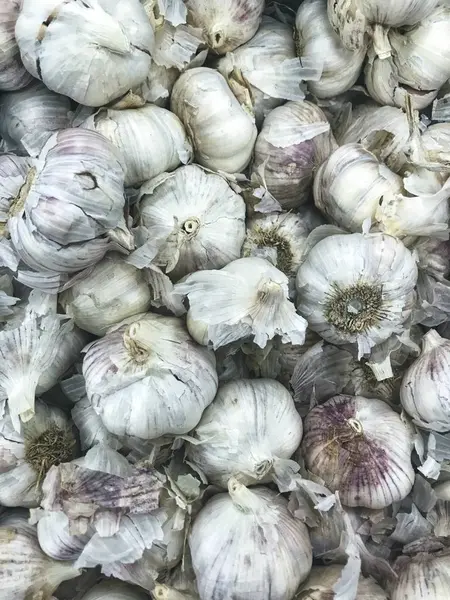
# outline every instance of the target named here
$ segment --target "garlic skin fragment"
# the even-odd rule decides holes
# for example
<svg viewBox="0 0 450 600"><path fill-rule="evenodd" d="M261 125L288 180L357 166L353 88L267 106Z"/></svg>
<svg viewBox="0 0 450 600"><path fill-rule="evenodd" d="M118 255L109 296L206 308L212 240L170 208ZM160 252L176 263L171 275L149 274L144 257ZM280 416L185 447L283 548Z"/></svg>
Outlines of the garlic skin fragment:
<svg viewBox="0 0 450 600"><path fill-rule="evenodd" d="M125 180L125 186L137 186L150 179L166 171L172 171L180 165L190 162L192 155L192 148L188 140L183 126L177 116L165 109L151 104L147 104L141 108L133 108L122 110L103 108L87 119L81 127L100 133L112 142L120 151L123 157L126 171Z"/></svg>
<svg viewBox="0 0 450 600"><path fill-rule="evenodd" d="M117 435L129 435L144 439L154 439L166 434L176 435L186 433L198 424L203 410L213 401L218 383L213 352L194 344L180 319L148 313L131 318L117 326L113 332L89 345L83 363L83 374L85 378L87 395L108 430Z"/></svg>
<svg viewBox="0 0 450 600"><path fill-rule="evenodd" d="M220 388L214 401L205 411L192 436L200 443L188 444L187 457L204 472L210 483L226 488L230 477L234 477L243 485L270 482L273 462L279 459L289 459L300 444L303 430L301 418L296 409L292 397L282 384L270 379L241 379L227 383Z"/></svg>
<svg viewBox="0 0 450 600"><path fill-rule="evenodd" d="M306 526L289 513L286 499L263 487L248 489L233 478L228 483L229 493L217 495L207 502L194 521L189 539L189 543L199 594L201 600L218 600L225 597L244 597L249 600L283 600L293 597L298 586L308 576L312 562L312 552Z"/></svg>
<svg viewBox="0 0 450 600"><path fill-rule="evenodd" d="M209 48L217 54L225 54L232 51L252 38L255 34L260 24L264 8L264 0L185 0L188 11L187 20L190 24L203 30L204 39Z"/></svg>
<svg viewBox="0 0 450 600"><path fill-rule="evenodd" d="M81 2L74 0L67 2L59 0L43 0L37 4L32 0L24 0L19 18L16 24L15 33L25 67L35 78L40 79L50 90L68 96L80 104L96 107L104 105L126 93L145 79L151 63L150 54L154 45L154 34L144 9L138 0L102 0L98 2ZM89 65L87 74L85 65Z"/></svg>
<svg viewBox="0 0 450 600"><path fill-rule="evenodd" d="M79 600L148 600L148 595L142 590L136 587L117 581L104 581L97 584L84 595Z"/></svg>
<svg viewBox="0 0 450 600"><path fill-rule="evenodd" d="M252 118L236 99L223 76L215 70L204 67L191 68L181 75L173 87L171 98L171 109L182 121L193 144L196 162L209 169L229 173L241 172L250 161L257 134L257 130ZM221 7L227 4L221 2ZM208 2L208 8L212 4Z"/></svg>
<svg viewBox="0 0 450 600"><path fill-rule="evenodd" d="M388 339L392 333L401 333L403 324L411 313L418 271L415 259L409 250L396 238L381 233L367 234L354 233L349 235L332 235L319 241L311 250L298 270L296 282L298 311L307 319L309 327L329 342L337 345L356 344L358 349L358 359L371 352L372 347Z"/></svg>
<svg viewBox="0 0 450 600"><path fill-rule="evenodd" d="M440 600L447 597L450 589L450 554L448 550L436 554L424 552L419 552L416 556L412 557L401 556L398 560L398 565L396 565L396 570L398 574L398 579L391 592L391 600Z"/></svg>
<svg viewBox="0 0 450 600"><path fill-rule="evenodd" d="M334 564L330 564L325 567L314 565L308 578L301 586L293 600L331 600L334 596L334 590L342 575L343 566ZM360 574L356 600L388 600L387 593L376 583L374 579L365 577Z"/></svg>
<svg viewBox="0 0 450 600"><path fill-rule="evenodd" d="M10 214L13 210L17 200L20 196L20 191L25 182L27 175L34 164L34 160L27 157L19 157L14 154L0 154L0 238L9 236L7 225Z"/></svg>
<svg viewBox="0 0 450 600"><path fill-rule="evenodd" d="M313 473L321 477L330 490L338 491L343 504L350 507L359 506L375 509L381 509L406 497L410 491L414 482L414 470L411 463L411 455L413 444L410 431L398 415L385 403L376 399L339 395L312 409L304 419L304 434L302 445L306 466Z"/></svg>
<svg viewBox="0 0 450 600"><path fill-rule="evenodd" d="M111 326L137 314L145 312L150 308L152 297L151 291L145 279L145 274L126 262L120 254L114 253L108 253L100 262L96 264L90 273L67 290L60 294L59 301L66 314L72 318L76 324L84 330L99 336L104 335Z"/></svg>
<svg viewBox="0 0 450 600"><path fill-rule="evenodd" d="M403 378L400 391L400 397L402 405L405 410L419 427L429 430L440 432L450 431L450 375L448 367L450 358L450 341L442 337L434 330L430 330L424 336L422 342L422 353L407 370Z"/></svg>
<svg viewBox="0 0 450 600"><path fill-rule="evenodd" d="M21 9L21 0L3 0L0 9L0 91L12 91L21 89L28 85L32 80L32 76L25 68L21 60L18 46L15 37L15 25Z"/></svg>

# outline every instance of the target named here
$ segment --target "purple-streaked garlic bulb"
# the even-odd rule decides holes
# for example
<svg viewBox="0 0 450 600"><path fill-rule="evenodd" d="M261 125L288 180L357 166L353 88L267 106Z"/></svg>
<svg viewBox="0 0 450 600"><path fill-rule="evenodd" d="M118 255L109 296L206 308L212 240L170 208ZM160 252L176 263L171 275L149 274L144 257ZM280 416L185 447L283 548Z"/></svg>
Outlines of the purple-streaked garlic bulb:
<svg viewBox="0 0 450 600"><path fill-rule="evenodd" d="M414 557L405 556L401 556L394 567L398 574L398 579L392 590L391 595L391 600L443 600L449 597L450 591L450 551L448 549L436 553L428 552L419 552Z"/></svg>

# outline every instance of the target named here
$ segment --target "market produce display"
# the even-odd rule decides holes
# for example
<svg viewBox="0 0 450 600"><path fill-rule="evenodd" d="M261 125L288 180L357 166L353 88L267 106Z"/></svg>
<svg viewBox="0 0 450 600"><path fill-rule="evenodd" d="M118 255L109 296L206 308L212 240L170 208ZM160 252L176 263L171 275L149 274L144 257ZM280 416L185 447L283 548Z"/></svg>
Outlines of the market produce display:
<svg viewBox="0 0 450 600"><path fill-rule="evenodd" d="M0 0L0 600L450 600L450 0Z"/></svg>

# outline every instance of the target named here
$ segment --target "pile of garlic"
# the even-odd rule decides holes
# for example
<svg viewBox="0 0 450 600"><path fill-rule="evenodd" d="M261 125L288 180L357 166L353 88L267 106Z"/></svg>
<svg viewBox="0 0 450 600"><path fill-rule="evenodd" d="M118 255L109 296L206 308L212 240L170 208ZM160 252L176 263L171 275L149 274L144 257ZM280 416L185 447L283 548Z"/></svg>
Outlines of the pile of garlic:
<svg viewBox="0 0 450 600"><path fill-rule="evenodd" d="M0 18L0 600L447 600L450 596L450 112L450 3L442 0L2 0Z"/></svg>

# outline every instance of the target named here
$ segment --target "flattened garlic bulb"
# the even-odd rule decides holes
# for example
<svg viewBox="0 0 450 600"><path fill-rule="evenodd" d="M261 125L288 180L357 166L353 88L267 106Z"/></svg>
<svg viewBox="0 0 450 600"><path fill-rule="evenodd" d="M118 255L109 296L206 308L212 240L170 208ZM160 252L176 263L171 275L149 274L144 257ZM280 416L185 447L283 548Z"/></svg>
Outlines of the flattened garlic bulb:
<svg viewBox="0 0 450 600"><path fill-rule="evenodd" d="M339 395L312 409L305 418L302 447L307 469L321 477L332 491L338 491L343 504L349 506L362 506L367 508L380 509L405 498L410 491L414 482L414 471L411 463L412 439L410 431L398 415L383 401L354 396Z"/></svg>
<svg viewBox="0 0 450 600"><path fill-rule="evenodd" d="M398 574L398 578L390 596L392 600L443 600L449 596L450 590L450 552L445 550L436 554L424 552L420 552L412 558L404 556L400 557L396 566L396 570Z"/></svg>
<svg viewBox="0 0 450 600"><path fill-rule="evenodd" d="M287 502L283 497L264 487L248 489L232 478L228 485L229 493L217 495L207 502L194 521L189 539L193 567L196 575L200 600L221 600L225 598L245 598L249 600L285 600L293 597L298 586L308 575L311 568L312 556L311 546L306 526L290 514L287 507Z"/></svg>
<svg viewBox="0 0 450 600"><path fill-rule="evenodd" d="M234 96L225 79L218 71L204 67L191 68L181 75L173 87L171 98L171 109L182 121L194 146L196 162L205 167L230 173L240 172L249 164L257 134L257 129L251 117Z"/></svg>

